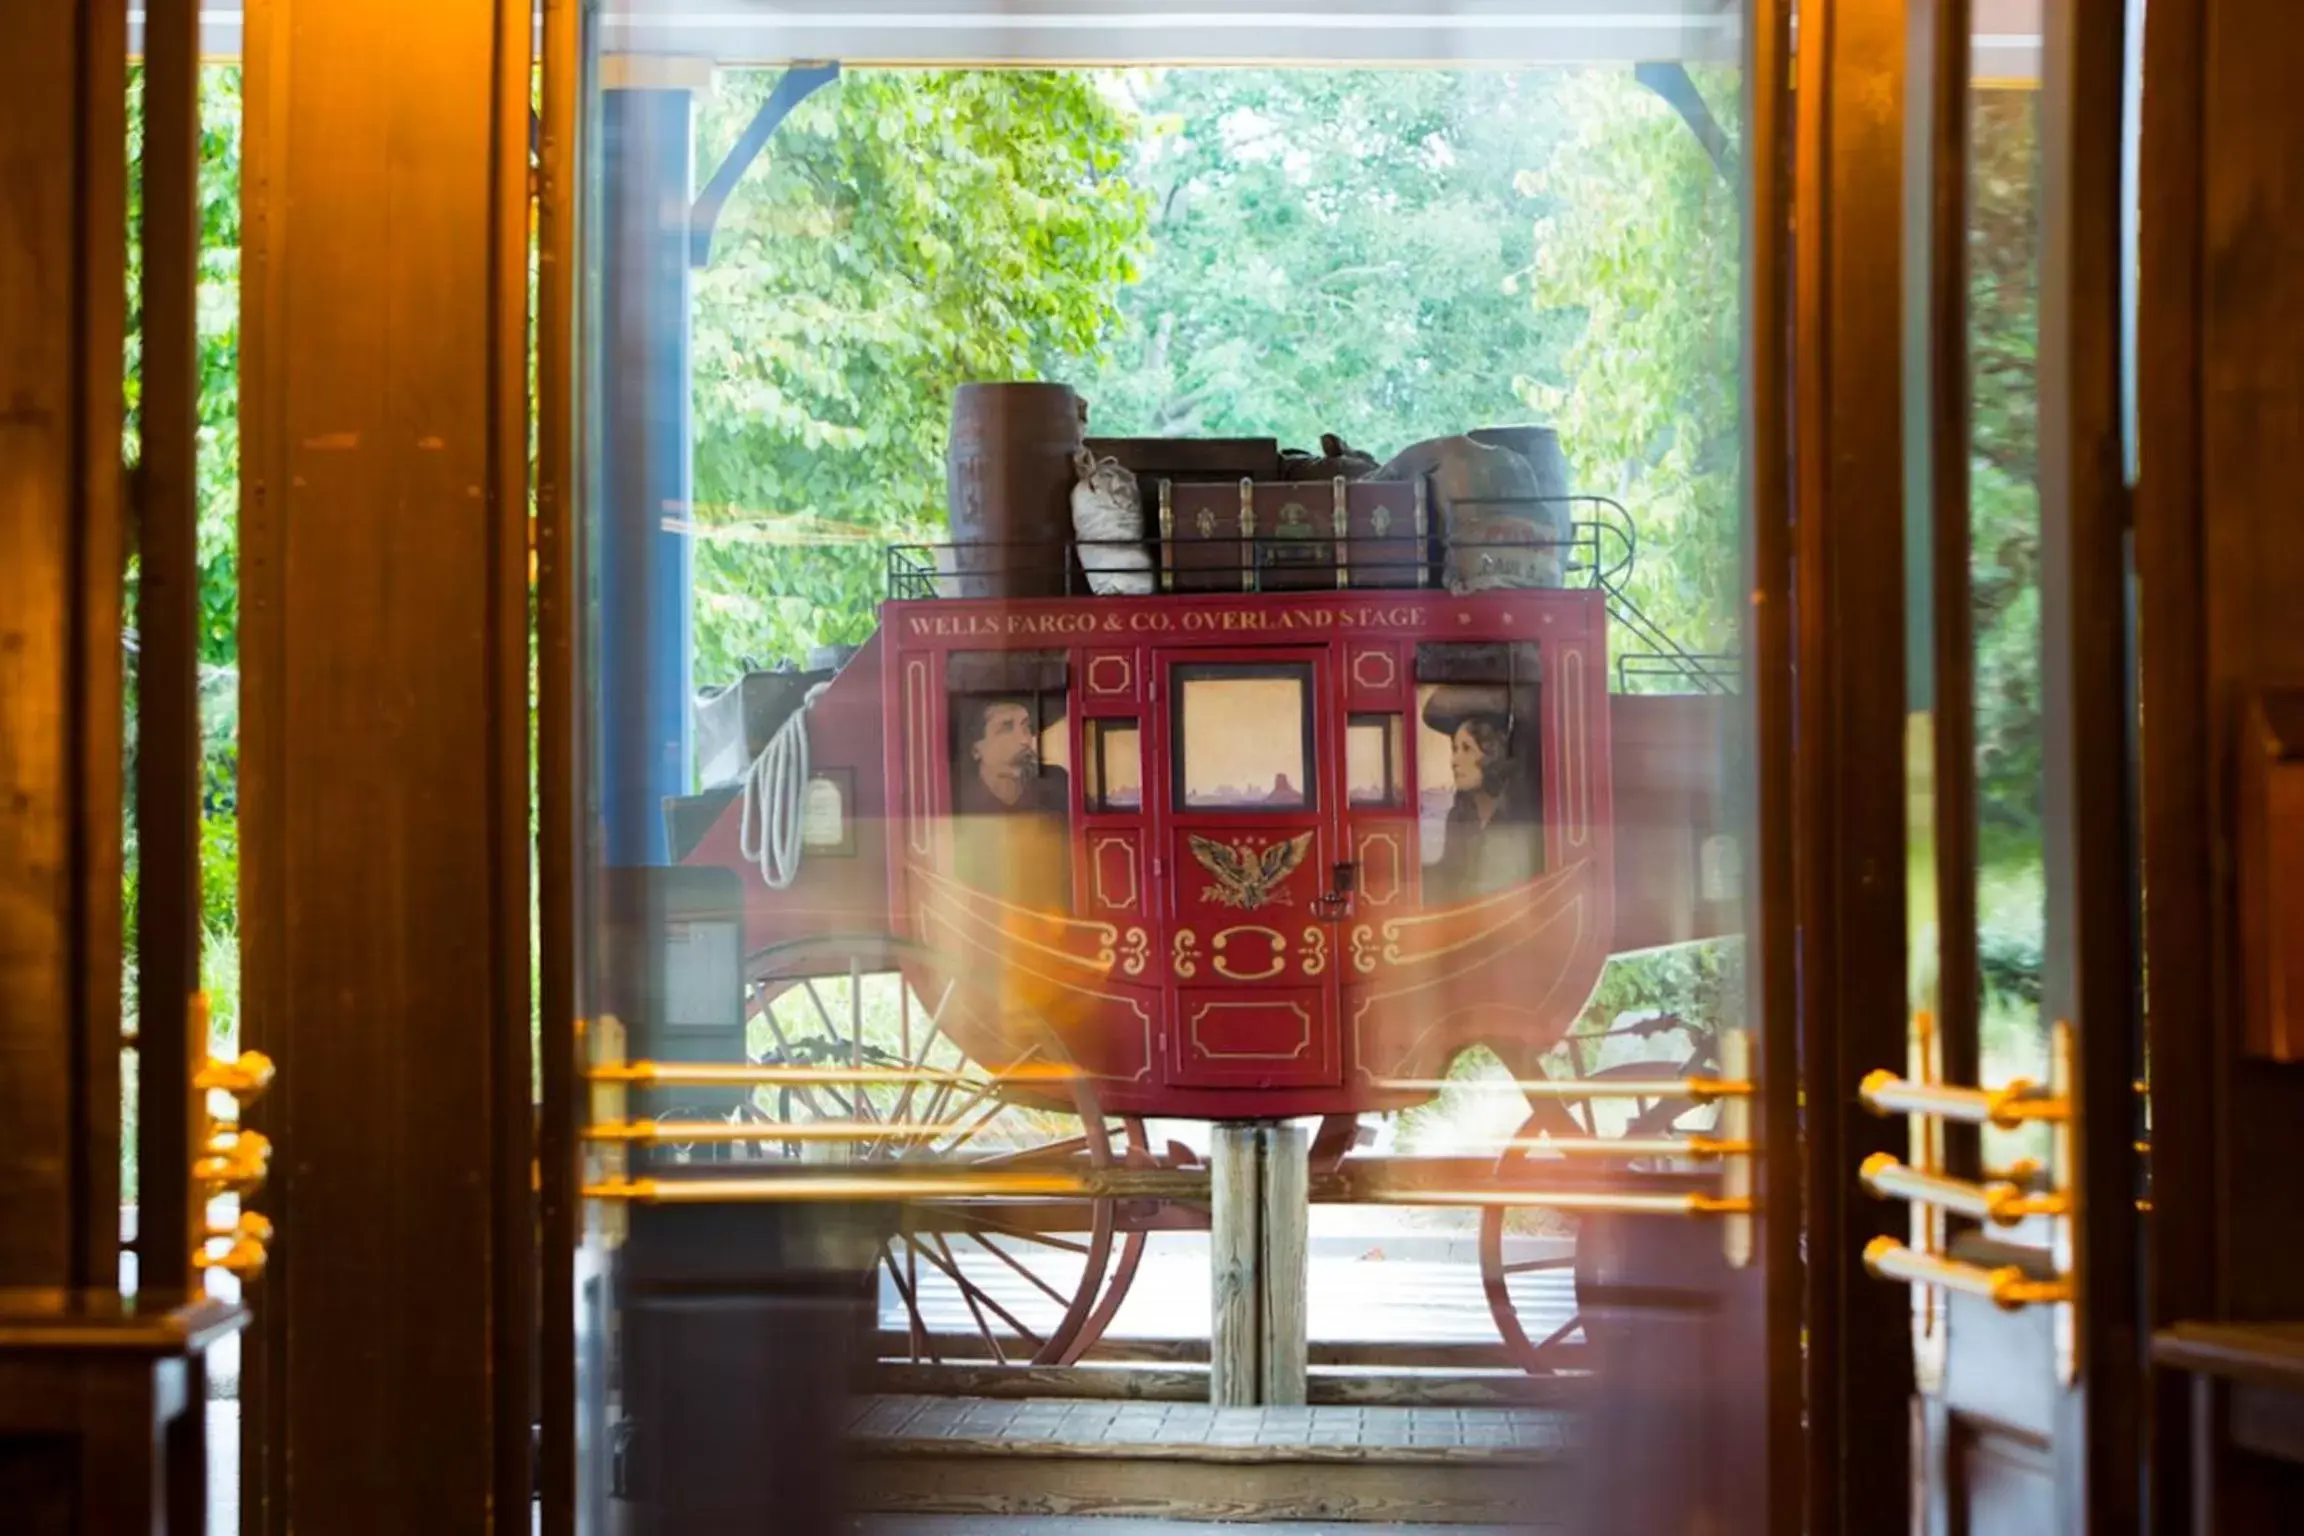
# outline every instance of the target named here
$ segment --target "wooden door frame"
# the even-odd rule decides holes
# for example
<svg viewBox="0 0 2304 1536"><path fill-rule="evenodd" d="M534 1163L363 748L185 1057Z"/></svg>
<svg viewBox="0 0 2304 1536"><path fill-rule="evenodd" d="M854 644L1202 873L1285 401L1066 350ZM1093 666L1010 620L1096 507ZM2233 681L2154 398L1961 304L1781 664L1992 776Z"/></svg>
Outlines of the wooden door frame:
<svg viewBox="0 0 2304 1536"><path fill-rule="evenodd" d="M2071 1319L2074 1385L2064 1396L2057 1434L2059 1520L2065 1530L2134 1530L2141 1508L2142 1257L2138 1213L2139 962L2132 756L2137 737L2130 610L2127 489L2121 407L2125 7L2096 0L2049 0L2040 134L2044 199L2039 343L2046 921L2043 949L2042 1013L2075 1027L2076 1164L2060 1177L2083 1200L2072 1255L2080 1297Z"/></svg>
<svg viewBox="0 0 2304 1536"><path fill-rule="evenodd" d="M1886 1492L1910 1487L1911 1313L1906 1292L1867 1275L1860 1254L1872 1236L1902 1236L1903 1212L1871 1198L1858 1183L1857 1167L1872 1151L1903 1153L1903 1126L1860 1111L1856 1086L1867 1070L1904 1063L1907 1033L1904 860L1905 618L1903 492L1906 447L1902 403L1906 29L1901 7L1840 0L1802 7L1797 91L1794 343L1793 651L1799 682L1794 729L1796 863L1790 896L1797 937L1799 1085L1806 1107L1801 1145L1806 1224L1807 1530L1854 1532Z"/></svg>
<svg viewBox="0 0 2304 1536"><path fill-rule="evenodd" d="M2217 936L2228 931L2216 851L2222 769L2209 660L2203 422L2207 0L2151 0L2145 20L2139 186L2134 404L2139 467L2133 507L2136 564L2146 607L2139 661L2143 731L2139 841L2150 893L2143 918L2149 1058L2151 1220L2145 1224L2151 1326L2222 1316L2218 1144L2227 1047L2216 1033L2236 998ZM2183 1426L2192 1413L2190 1382L2170 1372L2152 1380L2145 1409L2155 1427L2148 1470L2150 1529L2171 1534L2191 1529L2195 1470Z"/></svg>
<svg viewBox="0 0 2304 1536"><path fill-rule="evenodd" d="M267 0L248 12L244 97L241 423L243 1036L278 1062L279 1079L251 1117L278 1147L264 1201L278 1232L241 1371L243 1530L481 1532L524 1525L532 1487L535 1245L529 1045L527 335L531 11L509 0L442 9L415 28L382 0Z"/></svg>

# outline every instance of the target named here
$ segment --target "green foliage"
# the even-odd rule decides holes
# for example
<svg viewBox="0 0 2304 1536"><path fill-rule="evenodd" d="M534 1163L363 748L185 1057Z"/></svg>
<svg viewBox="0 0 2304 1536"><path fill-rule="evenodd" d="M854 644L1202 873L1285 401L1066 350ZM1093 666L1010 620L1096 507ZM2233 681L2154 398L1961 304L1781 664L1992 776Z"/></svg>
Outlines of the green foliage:
<svg viewBox="0 0 2304 1536"><path fill-rule="evenodd" d="M1581 490L1613 496L1629 506L1641 544L1628 592L1639 609L1682 645L1697 651L1734 650L1742 586L1739 378L1741 190L1720 175L1694 134L1665 102L1624 72L1581 71L1562 77L1558 108L1574 132L1555 156L1527 173L1522 184L1549 207L1535 227L1528 287L1536 309L1580 319L1555 378L1531 369L1518 383L1527 404L1558 428ZM1736 75L1719 69L1691 73L1733 142L1737 130Z"/></svg>
<svg viewBox="0 0 2304 1536"><path fill-rule="evenodd" d="M199 659L208 668L232 668L237 662L238 317L241 76L238 67L210 66L201 70L201 136L198 192L200 229L197 304L199 390L197 403L199 460L196 485L199 587L202 613ZM141 268L139 243L132 241L129 252L128 454L135 455L136 410L141 406L139 312L136 301ZM129 215L132 230L142 228L140 64L130 68L129 151ZM128 612L134 612L134 573L131 569Z"/></svg>
<svg viewBox="0 0 2304 1536"><path fill-rule="evenodd" d="M1091 76L1059 72L851 72L804 103L781 126L723 215L710 268L696 277L693 341L696 524L694 677L723 680L752 664L797 657L809 644L862 641L875 625L883 542L926 536L944 523L944 452L952 391L963 381L1065 377L1067 360L1099 353L1113 324L1113 293L1136 274L1146 210L1123 173L1135 123L1124 102ZM699 122L699 164L716 165L773 86L772 73L731 74Z"/></svg>
<svg viewBox="0 0 2304 1536"><path fill-rule="evenodd" d="M1978 789L1985 858L1994 864L2038 862L2042 787L2039 573L2040 541L2037 403L2039 245L2037 92L1985 90L1973 99L1971 137L1970 279L1972 600L1977 652Z"/></svg>
<svg viewBox="0 0 2304 1536"><path fill-rule="evenodd" d="M1565 135L1554 73L1178 70L1129 77L1122 83L1146 121L1129 173L1152 202L1154 257L1118 302L1126 327L1102 369L1081 376L1097 431L1113 435L1270 435L1309 449L1326 430L1382 457L1423 438L1523 419L1513 377L1552 366L1564 326L1516 292L1531 202L1515 182L1521 167L1546 161Z"/></svg>

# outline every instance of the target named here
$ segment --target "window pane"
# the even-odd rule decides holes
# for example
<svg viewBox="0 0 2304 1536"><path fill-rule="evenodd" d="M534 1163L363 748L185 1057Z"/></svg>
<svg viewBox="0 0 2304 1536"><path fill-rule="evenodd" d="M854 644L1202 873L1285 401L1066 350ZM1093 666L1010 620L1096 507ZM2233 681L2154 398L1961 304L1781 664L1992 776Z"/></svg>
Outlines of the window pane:
<svg viewBox="0 0 2304 1536"><path fill-rule="evenodd" d="M1347 774L1349 803L1356 807L1397 807L1403 803L1404 777L1401 720L1397 714L1365 714L1352 716L1347 729Z"/></svg>
<svg viewBox="0 0 2304 1536"><path fill-rule="evenodd" d="M1089 744L1085 794L1086 808L1092 813L1133 812L1142 809L1140 730L1135 720L1102 720L1090 722L1087 729Z"/></svg>
<svg viewBox="0 0 2304 1536"><path fill-rule="evenodd" d="M1177 780L1181 806L1190 809L1305 809L1313 805L1310 741L1309 666L1201 666L1177 668Z"/></svg>

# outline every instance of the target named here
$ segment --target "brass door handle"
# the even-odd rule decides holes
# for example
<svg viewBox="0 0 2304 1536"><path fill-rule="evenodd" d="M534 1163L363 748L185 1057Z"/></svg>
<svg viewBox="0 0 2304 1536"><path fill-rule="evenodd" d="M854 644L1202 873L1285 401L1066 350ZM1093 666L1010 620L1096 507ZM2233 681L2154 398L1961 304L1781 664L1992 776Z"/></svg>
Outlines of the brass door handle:
<svg viewBox="0 0 2304 1536"><path fill-rule="evenodd" d="M1890 1238L1876 1236L1866 1246L1863 1257L1867 1270L1876 1277L1911 1284L1923 1284L1991 1300L2004 1310L2019 1310L2027 1306L2066 1303L2074 1298L2070 1276L2036 1280L2014 1265L1991 1268L1914 1251Z"/></svg>
<svg viewBox="0 0 2304 1536"><path fill-rule="evenodd" d="M2008 1178L1979 1182L1952 1177L1930 1167L1912 1167L1887 1152L1874 1152L1860 1164L1860 1180L1871 1194L2008 1227L2030 1218L2047 1218L2052 1225L2051 1260L2060 1270L2043 1280L2013 1265L1990 1268L1915 1249L1886 1236L1871 1238L1862 1252L1866 1270L1877 1278L1983 1297L2008 1310L2035 1305L2067 1305L2078 1300L2072 1233L2078 1202L2068 1187L2033 1191ZM2073 1032L2061 1021L2051 1031L2051 1083L2044 1087L2021 1079L1992 1090L1906 1080L1886 1070L1869 1073L1859 1085L1858 1100L1876 1115L1953 1121L2011 1129L2036 1121L2051 1127L2056 1149L2047 1166L2056 1171L2073 1167L2070 1144L2081 1110L2072 1091ZM2036 1176L2038 1165L2024 1164L2021 1172Z"/></svg>
<svg viewBox="0 0 2304 1536"><path fill-rule="evenodd" d="M194 1125L200 1127L190 1171L197 1237L191 1259L195 1272L221 1269L248 1283L263 1273L273 1232L272 1222L257 1211L241 1209L230 1226L212 1227L203 1213L211 1200L227 1195L244 1201L266 1183L273 1145L263 1133L243 1127L239 1117L270 1088L275 1076L274 1062L262 1052L249 1050L230 1060L210 1059L193 1070L189 1086L193 1096ZM207 1010L204 996L194 998L195 1039L207 1038ZM221 1118L208 1110L211 1094L226 1093L234 1104L230 1118Z"/></svg>

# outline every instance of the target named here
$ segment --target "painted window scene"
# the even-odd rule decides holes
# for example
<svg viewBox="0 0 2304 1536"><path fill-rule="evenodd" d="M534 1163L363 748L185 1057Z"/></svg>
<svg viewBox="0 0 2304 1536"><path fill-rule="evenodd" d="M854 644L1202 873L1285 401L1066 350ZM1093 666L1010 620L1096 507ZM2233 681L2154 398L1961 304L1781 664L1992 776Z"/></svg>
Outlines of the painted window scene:
<svg viewBox="0 0 2304 1536"><path fill-rule="evenodd" d="M1126 814L1141 811L1143 803L1141 730L1136 720L1113 720L1089 721L1085 728L1083 803L1088 814Z"/></svg>
<svg viewBox="0 0 2304 1536"><path fill-rule="evenodd" d="M1069 818L1071 801L1067 665L1063 652L958 653L949 660L950 782L955 874L965 884L1018 905L1065 912L1071 905Z"/></svg>
<svg viewBox="0 0 2304 1536"><path fill-rule="evenodd" d="M1535 645L1427 645L1419 647L1417 757L1421 854L1426 906L1450 905L1491 895L1533 879L1544 868L1538 741L1539 667Z"/></svg>
<svg viewBox="0 0 2304 1536"><path fill-rule="evenodd" d="M1312 743L1311 667L1307 664L1209 664L1175 668L1175 793L1178 809L1194 811L1306 810L1316 804Z"/></svg>
<svg viewBox="0 0 2304 1536"><path fill-rule="evenodd" d="M1398 713L1360 713L1350 716L1346 731L1347 800L1354 809L1394 809L1405 804L1406 786L1402 723Z"/></svg>

